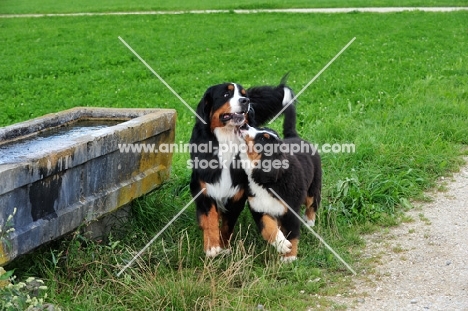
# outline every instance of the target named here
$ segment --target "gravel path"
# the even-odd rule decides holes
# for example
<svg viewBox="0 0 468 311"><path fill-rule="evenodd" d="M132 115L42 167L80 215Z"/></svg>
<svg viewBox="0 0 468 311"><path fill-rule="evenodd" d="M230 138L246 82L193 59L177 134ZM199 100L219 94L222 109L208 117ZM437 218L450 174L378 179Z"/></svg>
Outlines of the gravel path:
<svg viewBox="0 0 468 311"><path fill-rule="evenodd" d="M379 262L374 269L356 278L354 282L355 288L345 295L333 299L350 309L365 310L442 310L446 311L457 310L468 310L468 166L465 166L452 177L442 181L448 191L429 193L433 200L429 203L417 203L415 208L407 213L413 220L386 231L371 235L367 239L367 247L362 257L374 259Z"/></svg>
<svg viewBox="0 0 468 311"><path fill-rule="evenodd" d="M283 9L269 9L247 10L199 10L177 11L148 11L126 12L90 12L68 13L62 13L50 14L46 13L30 14L0 14L0 18L21 18L54 17L79 16L90 16L113 15L168 15L191 14L206 14L229 13L233 12L237 14L275 13L289 13L308 14L323 13L327 14L334 13L347 13L354 12L377 13L389 13L409 11L440 12L467 11L468 7L374 7L370 8L327 8Z"/></svg>

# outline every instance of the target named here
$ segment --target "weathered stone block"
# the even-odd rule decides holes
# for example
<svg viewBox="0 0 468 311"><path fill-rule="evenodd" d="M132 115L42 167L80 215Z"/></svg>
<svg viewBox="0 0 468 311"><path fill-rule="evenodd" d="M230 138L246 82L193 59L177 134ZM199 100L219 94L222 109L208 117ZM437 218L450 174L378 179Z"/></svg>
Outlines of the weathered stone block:
<svg viewBox="0 0 468 311"><path fill-rule="evenodd" d="M75 108L62 112L48 115L0 129L0 227L4 226L8 216L17 208L17 212L13 219L13 227L15 231L9 234L6 240L0 240L0 265L6 264L17 256L28 252L40 245L72 231L85 222L98 219L157 187L169 177L172 159L171 153L130 152L126 153L119 151L119 144L169 144L174 143L176 112L169 109L122 109L100 108ZM68 135L66 131L60 138L47 143L47 137L36 150L24 143L24 152L20 152L25 140L35 140L46 131L59 128L65 128L85 120L91 121L95 124L107 124L108 126L87 133Z"/></svg>

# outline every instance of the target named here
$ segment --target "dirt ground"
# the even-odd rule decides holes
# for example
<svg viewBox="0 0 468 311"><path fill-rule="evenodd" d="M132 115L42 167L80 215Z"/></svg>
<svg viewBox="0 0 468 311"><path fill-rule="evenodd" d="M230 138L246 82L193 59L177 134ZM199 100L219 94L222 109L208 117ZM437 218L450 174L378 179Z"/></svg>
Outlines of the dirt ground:
<svg viewBox="0 0 468 311"><path fill-rule="evenodd" d="M468 165L464 165L459 172L450 177L441 180L442 191L427 193L434 200L429 203L414 203L415 208L406 214L414 220L366 237L367 247L362 257L378 263L373 268L354 278L354 288L347 293L337 296L333 300L350 310L442 310L446 311L457 310L468 310Z"/></svg>

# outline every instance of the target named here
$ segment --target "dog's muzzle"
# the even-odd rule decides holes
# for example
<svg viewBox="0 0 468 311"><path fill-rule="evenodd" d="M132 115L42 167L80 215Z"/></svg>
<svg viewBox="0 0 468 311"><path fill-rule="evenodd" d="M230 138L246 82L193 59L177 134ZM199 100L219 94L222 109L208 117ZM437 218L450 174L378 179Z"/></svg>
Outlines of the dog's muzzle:
<svg viewBox="0 0 468 311"><path fill-rule="evenodd" d="M237 128L236 132L239 137L244 138L248 131L250 127L247 123L245 123L243 124Z"/></svg>
<svg viewBox="0 0 468 311"><path fill-rule="evenodd" d="M239 126L243 124L245 121L245 113L243 112L239 112L241 113L229 113L223 114L220 116L220 120L224 123L225 123L231 120L234 124Z"/></svg>
<svg viewBox="0 0 468 311"><path fill-rule="evenodd" d="M224 123L225 123L231 120L236 126L240 126L244 124L246 119L246 115L250 108L250 99L246 97L241 97L239 100L240 109L241 111L239 112L222 114L220 117L220 121Z"/></svg>

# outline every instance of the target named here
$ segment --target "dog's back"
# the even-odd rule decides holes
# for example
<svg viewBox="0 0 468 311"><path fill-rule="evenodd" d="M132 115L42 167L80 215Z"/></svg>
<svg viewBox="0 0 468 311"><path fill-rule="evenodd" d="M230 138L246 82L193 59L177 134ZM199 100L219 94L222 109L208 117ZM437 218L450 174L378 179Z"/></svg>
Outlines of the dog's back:
<svg viewBox="0 0 468 311"><path fill-rule="evenodd" d="M290 105L284 112L283 134L284 138L283 143L287 144L290 146L289 150L297 150L297 146L300 146L299 151L293 154L297 158L303 172L304 182L308 187L305 202L306 210L304 218L308 224L312 226L315 225L315 215L320 204L321 200L322 176L321 159L319 154L315 147L309 142L299 137L296 128L296 114L295 105Z"/></svg>

